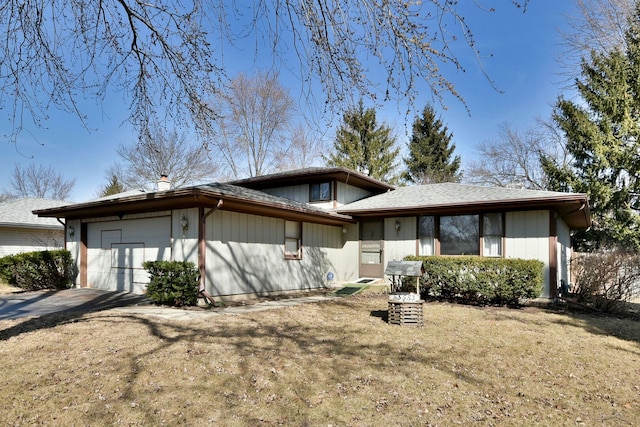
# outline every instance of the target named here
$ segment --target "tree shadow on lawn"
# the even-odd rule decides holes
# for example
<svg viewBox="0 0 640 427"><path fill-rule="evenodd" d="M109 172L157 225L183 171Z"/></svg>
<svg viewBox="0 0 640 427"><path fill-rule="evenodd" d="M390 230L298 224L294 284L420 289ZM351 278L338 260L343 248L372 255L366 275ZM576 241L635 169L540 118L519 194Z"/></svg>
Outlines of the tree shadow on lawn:
<svg viewBox="0 0 640 427"><path fill-rule="evenodd" d="M635 343L640 345L640 320L638 317L626 315L616 315L599 312L582 307L552 303L546 306L532 307L526 307L525 310L530 310L533 312L544 312L553 315L552 322L562 326L573 327L581 327L590 333L596 335L613 336L617 338ZM545 320L537 321L533 319L524 320L509 316L510 311L506 309L503 311L496 311L495 315L499 317L508 317L519 322L530 323L535 323L540 326L544 326Z"/></svg>
<svg viewBox="0 0 640 427"><path fill-rule="evenodd" d="M14 307L10 307L6 317L0 320L5 321L27 319L21 322L0 331L0 341L34 331L56 327L61 324L69 323L81 318L88 312L97 312L125 306L151 303L147 296L118 292L105 292L89 298L83 296L81 304L62 305L58 308L52 308L50 312L39 315L25 316L29 311L27 305L38 304L62 291L50 291L35 298L31 298L23 303L16 304Z"/></svg>
<svg viewBox="0 0 640 427"><path fill-rule="evenodd" d="M373 318L374 317L381 319L383 322L388 323L388 310L374 310L370 312L370 314Z"/></svg>
<svg viewBox="0 0 640 427"><path fill-rule="evenodd" d="M548 311L558 315L556 323L561 325L574 326L582 324L587 331L593 334L611 336L640 345L640 320L628 317L622 317L599 313L593 313L577 312L569 310L561 311L553 310Z"/></svg>
<svg viewBox="0 0 640 427"><path fill-rule="evenodd" d="M428 366L441 371L460 381L478 386L480 379L455 370L455 364L441 362L465 359L465 349L446 349L435 353L420 349L415 340L403 343L390 339L371 340L366 338L367 330L357 325L328 325L320 323L301 324L284 316L275 322L263 322L259 314L231 318L227 321L216 322L217 317L195 321L172 321L136 314L99 312L84 317L85 313L71 312L33 318L0 332L0 339L75 322L88 322L93 330L101 330L108 325L118 325L140 335L143 328L156 339L146 348L139 348L135 342L121 343L134 353L122 359L123 373L129 380L122 392L122 398L134 401L143 380L141 377L158 368L157 359L172 354L180 360L186 359L191 366L207 366L213 370L217 364L224 366L225 361L215 359L221 356L227 357L245 378L258 370L262 375L279 370L282 362L305 368L291 386L298 398L309 405L313 396L306 391L305 384L331 382L338 384L372 373L377 384L401 378L415 378L416 366ZM104 404L96 401L95 407L87 411L93 423L109 423L114 420L103 410ZM139 411L147 411L146 420L157 419L153 407L139 407ZM353 360L364 361L366 372L354 371ZM165 387L154 393L172 393L172 387ZM385 315L383 310L369 312L376 317ZM309 365L309 354L315 355L313 366ZM207 393L219 395L219 390L210 389ZM235 381L232 374L216 374L229 376L228 381ZM204 382L202 387L215 387L211 384ZM362 319L366 321L367 313L363 313ZM230 350L221 351L221 346ZM180 388L185 384L175 384ZM384 374L377 378L376 373ZM211 346L211 354L207 346Z"/></svg>

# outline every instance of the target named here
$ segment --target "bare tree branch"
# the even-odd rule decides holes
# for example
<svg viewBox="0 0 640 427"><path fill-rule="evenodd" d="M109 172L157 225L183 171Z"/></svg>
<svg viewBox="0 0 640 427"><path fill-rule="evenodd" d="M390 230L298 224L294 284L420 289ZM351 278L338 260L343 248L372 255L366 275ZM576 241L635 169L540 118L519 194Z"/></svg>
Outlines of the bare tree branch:
<svg viewBox="0 0 640 427"><path fill-rule="evenodd" d="M466 48L478 54L473 33L464 16L468 3L444 0L410 1L400 0L254 0L249 3L195 0L186 3L181 0L159 0L152 2L140 0L9 0L0 5L0 26L4 31L0 49L0 108L7 110L13 127L6 133L12 141L26 125L46 126L50 109L60 109L75 115L89 128L90 119L80 105L84 99L104 100L111 93L122 93L129 104L129 120L144 137L155 122L189 127L208 142L215 133L219 110L209 97L222 89L228 81L223 63L226 48L254 36L256 57L272 56L272 67L260 64L262 69L293 71L310 100L319 87L327 108L337 111L363 97L374 100L409 100L409 109L418 95L423 97L425 85L435 98L442 99L445 93L463 99L444 74L443 67L465 68L457 56ZM475 0L472 6L491 13L492 8L484 7L481 0ZM528 0L505 2L524 9ZM297 54L298 64L291 64L291 52ZM378 70L383 70L385 78L378 79Z"/></svg>
<svg viewBox="0 0 640 427"><path fill-rule="evenodd" d="M277 170L289 146L289 125L294 109L293 101L285 88L279 83L277 74L259 72L253 78L241 73L233 79L228 90L218 94L218 105L223 116L220 125L222 138L216 139L212 144L228 163L229 168L235 178L262 175Z"/></svg>
<svg viewBox="0 0 640 427"><path fill-rule="evenodd" d="M465 170L464 177L466 182L482 185L536 189L540 190L547 189L547 179L541 167L541 156L556 159L559 163L566 164L568 155L564 147L564 142L553 125L540 122L540 126L521 132L512 128L508 123L503 123L499 129L498 137L492 141L484 141L478 145L477 149L479 156L477 160L470 162Z"/></svg>
<svg viewBox="0 0 640 427"><path fill-rule="evenodd" d="M178 135L175 131L165 134L161 126L154 126L148 138L144 139L137 143L127 144L122 144L117 148L117 152L123 162L112 166L107 172L106 177L111 180L115 177L120 184L126 189L140 189L151 190L155 189L157 181L163 174L168 176L173 187L177 188L213 180L217 175L219 168L202 144L195 142L190 143L186 141L184 135Z"/></svg>
<svg viewBox="0 0 640 427"><path fill-rule="evenodd" d="M628 20L633 16L636 0L575 0L578 12L574 15L566 17L570 29L561 33L564 49L559 58L565 69L571 84L581 71L580 64L583 58L589 58L592 51L599 53L611 52L616 49L624 50L626 46L625 31L628 26Z"/></svg>
<svg viewBox="0 0 640 427"><path fill-rule="evenodd" d="M15 165L9 182L10 188L9 193L11 197L29 197L42 198L56 200L67 200L71 193L75 184L75 179L66 179L51 166L46 167L42 165L38 166L31 164L25 168Z"/></svg>

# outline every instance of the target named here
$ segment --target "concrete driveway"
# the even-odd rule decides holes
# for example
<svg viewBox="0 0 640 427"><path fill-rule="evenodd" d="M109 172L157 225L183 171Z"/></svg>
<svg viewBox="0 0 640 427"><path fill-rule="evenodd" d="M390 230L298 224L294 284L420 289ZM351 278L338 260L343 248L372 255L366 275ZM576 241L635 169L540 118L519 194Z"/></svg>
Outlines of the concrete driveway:
<svg viewBox="0 0 640 427"><path fill-rule="evenodd" d="M41 316L54 313L95 311L120 307L147 305L152 303L146 296L142 295L85 288L86 289L71 289L56 291L43 291L25 292L0 295L0 320L13 319L34 316Z"/></svg>

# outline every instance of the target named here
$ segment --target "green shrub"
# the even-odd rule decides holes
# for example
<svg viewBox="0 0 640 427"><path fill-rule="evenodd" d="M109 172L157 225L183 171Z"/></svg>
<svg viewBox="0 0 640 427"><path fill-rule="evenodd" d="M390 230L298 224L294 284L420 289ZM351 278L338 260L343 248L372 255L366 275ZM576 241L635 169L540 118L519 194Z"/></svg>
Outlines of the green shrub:
<svg viewBox="0 0 640 427"><path fill-rule="evenodd" d="M72 285L76 272L76 268L70 252L66 250L53 250L51 251L41 251L24 253L7 256L0 258L0 274L7 284L29 291L47 289L67 289Z"/></svg>
<svg viewBox="0 0 640 427"><path fill-rule="evenodd" d="M541 294L543 282L543 262L533 260L491 258L468 256L463 257L409 256L404 260L422 261L425 272L420 279L420 292L422 298L433 297L447 299L458 299L469 302L516 305L523 299L536 298Z"/></svg>
<svg viewBox="0 0 640 427"><path fill-rule="evenodd" d="M147 296L157 304L176 306L192 306L197 304L199 282L200 278L199 272L193 263L182 261L148 261L143 263L143 267L150 273L150 282L147 286Z"/></svg>

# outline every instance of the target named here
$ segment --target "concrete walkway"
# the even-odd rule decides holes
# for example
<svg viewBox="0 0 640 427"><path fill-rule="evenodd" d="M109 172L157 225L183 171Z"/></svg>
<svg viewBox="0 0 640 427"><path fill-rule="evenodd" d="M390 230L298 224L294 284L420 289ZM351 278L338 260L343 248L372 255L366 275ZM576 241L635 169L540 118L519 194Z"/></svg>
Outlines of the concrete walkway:
<svg viewBox="0 0 640 427"><path fill-rule="evenodd" d="M157 317L170 320L188 320L199 319L213 316L238 314L263 311L299 305L301 304L318 302L330 300L337 297L332 296L312 296L308 297L303 297L269 301L239 306L219 307L203 309L191 308L174 308L151 305L139 306L130 306L112 309L113 311Z"/></svg>
<svg viewBox="0 0 640 427"><path fill-rule="evenodd" d="M0 295L0 320L13 319L35 316L42 316L55 313L84 312L110 310L151 316L174 320L189 320L218 315L254 312L291 306L307 303L330 300L337 297L326 295L292 298L214 308L176 308L156 306L146 296L136 294L83 288L54 291L45 291L23 292Z"/></svg>

